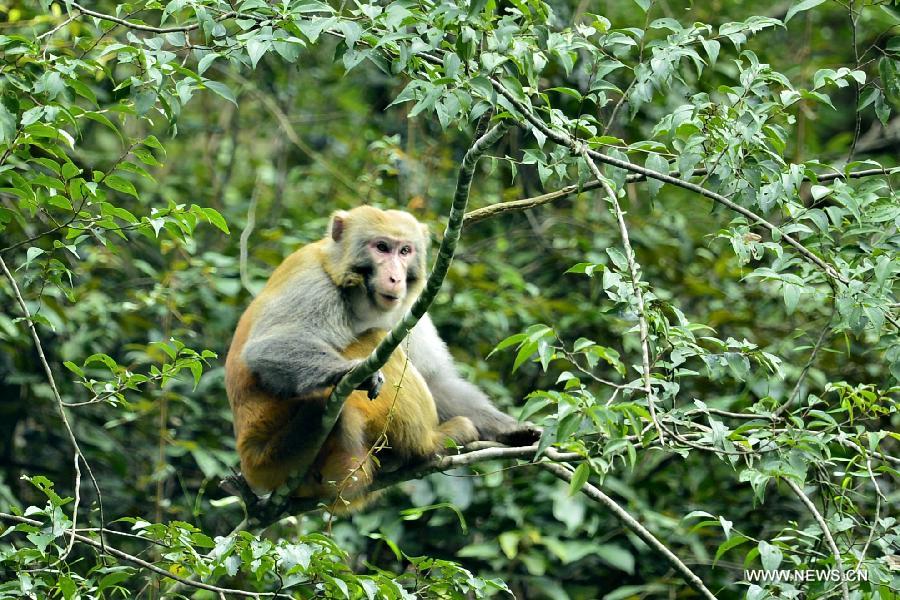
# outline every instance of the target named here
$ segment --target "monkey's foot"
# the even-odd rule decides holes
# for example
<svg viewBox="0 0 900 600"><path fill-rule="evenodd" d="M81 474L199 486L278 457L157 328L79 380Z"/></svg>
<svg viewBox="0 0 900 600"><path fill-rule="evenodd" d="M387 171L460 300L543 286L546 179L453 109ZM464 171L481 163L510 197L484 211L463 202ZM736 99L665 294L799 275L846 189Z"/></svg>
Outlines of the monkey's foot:
<svg viewBox="0 0 900 600"><path fill-rule="evenodd" d="M535 444L540 440L542 433L542 429L530 423L517 423L514 427L506 431L498 433L496 437L496 441L502 444L515 447L528 446Z"/></svg>

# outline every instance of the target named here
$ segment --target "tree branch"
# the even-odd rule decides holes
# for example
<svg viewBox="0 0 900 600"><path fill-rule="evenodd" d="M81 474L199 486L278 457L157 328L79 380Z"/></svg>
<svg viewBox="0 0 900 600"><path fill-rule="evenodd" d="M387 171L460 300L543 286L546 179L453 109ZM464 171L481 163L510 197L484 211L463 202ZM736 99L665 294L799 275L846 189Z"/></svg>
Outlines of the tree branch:
<svg viewBox="0 0 900 600"><path fill-rule="evenodd" d="M290 597L285 595L268 592L253 592L242 590L225 588L188 580L178 576L167 570L113 547L77 533L72 532L74 539L100 549L102 553L111 555L140 567L151 571L161 576L198 589L206 590L222 594L229 594L238 596L255 598L272 597ZM43 522L15 515L0 512L0 518L10 521L38 527L46 526Z"/></svg>
<svg viewBox="0 0 900 600"><path fill-rule="evenodd" d="M640 279L622 210L617 198L616 193L603 176L595 163L588 154L588 147L581 143L579 148L572 149L580 154L597 180L601 182L609 203L613 209L618 225L621 239L637 304L637 313L639 325L642 356L642 375L644 392L647 398L649 412L661 444L666 444L662 426L657 417L654 394L651 383L651 374L649 344L649 333L642 291L640 287Z"/></svg>
<svg viewBox="0 0 900 600"><path fill-rule="evenodd" d="M828 278L849 286L850 281L829 264L812 252L791 236L761 216L723 196L694 183L623 160L588 149L587 154L597 161L692 191L723 205L735 212L768 229L771 233L776 234L795 249L806 261L820 269ZM577 141L568 134L549 126L509 92L497 79L492 77L490 80L494 89L508 100L531 126L556 143L577 152ZM885 311L885 316L896 328L900 330L900 320Z"/></svg>
<svg viewBox="0 0 900 600"><path fill-rule="evenodd" d="M16 281L4 261L0 256L0 267L11 286L15 297L23 313L33 340L37 354L52 392L69 441L74 450L74 468L75 472L74 493L74 501L72 511L72 526L71 537L66 552L59 560L63 560L71 549L76 538L76 531L80 498L81 470L80 465L83 461L98 498L98 503L101 525L105 522L101 490L92 470L81 450L66 413L65 404L62 399L49 364L47 360L31 314L22 296ZM105 544L102 534L99 541L101 548Z"/></svg>
<svg viewBox="0 0 900 600"><path fill-rule="evenodd" d="M491 460L502 460L511 459L532 460L537 452L538 444L519 447L508 447L494 442L480 441L468 445L460 449L458 454L436 456L429 460L393 471L379 472L368 489L374 491L386 489L403 482L422 478L435 473L442 472ZM321 500L309 499L293 499L290 504L289 514L298 514L326 507ZM542 455L554 461L563 462L582 462L586 457L575 453L564 453L552 448L547 448Z"/></svg>
<svg viewBox="0 0 900 600"><path fill-rule="evenodd" d="M622 507L598 488L589 483L585 483L580 490L591 499L601 504L609 510L629 529L633 532L652 548L661 553L670 564L690 586L708 600L716 600L716 596L704 585L703 581L680 560L674 553ZM547 462L542 462L538 465L562 480L571 483L573 475L570 470L559 464Z"/></svg>
<svg viewBox="0 0 900 600"><path fill-rule="evenodd" d="M188 32L200 28L201 24L200 22L182 26L164 27L151 26L126 20L115 16L95 11L87 8L75 2L70 2L71 6L76 10L86 15L102 20L118 24L133 30L155 33L163 33ZM219 15L216 20L220 21L239 15L234 11L230 11Z"/></svg>
<svg viewBox="0 0 900 600"><path fill-rule="evenodd" d="M365 361L347 373L335 387L326 404L317 434L309 440L309 448L320 448L335 425L347 396L388 361L389 357L425 313L435 298L449 269L460 235L466 207L477 161L506 131L506 125L498 124L485 133L490 117L489 113L482 120L476 130L475 141L465 155L460 166L456 188L446 230L435 262L424 289L411 308L398 325L394 327ZM254 516L254 520L264 525L282 515L289 504L291 494L302 482L317 452L310 451L306 460L295 468L294 472L283 485L273 492L269 499L262 507L261 514Z"/></svg>
<svg viewBox="0 0 900 600"><path fill-rule="evenodd" d="M533 197L498 203L470 211L466 215L464 221L464 228L488 219L496 217L509 212L517 212L527 210L581 193L603 187L601 181L596 179L584 183L566 186L558 190ZM804 177L805 181L827 182L842 179L857 179L879 175L889 175L900 174L900 166L891 168L878 168L856 171L847 173L841 172L821 174L814 177ZM631 173L626 176L626 183L636 183L648 179L645 175L637 173ZM691 176L700 176L706 174L707 170L702 168L693 170ZM675 177L679 175L679 171L670 171L668 176Z"/></svg>
<svg viewBox="0 0 900 600"><path fill-rule="evenodd" d="M835 562L835 567L841 572L841 578L840 582L842 597L845 600L849 600L849 591L846 580L843 578L844 568L840 552L823 516L799 486L792 480L786 477L781 478L806 507L811 513L818 524L833 554Z"/></svg>

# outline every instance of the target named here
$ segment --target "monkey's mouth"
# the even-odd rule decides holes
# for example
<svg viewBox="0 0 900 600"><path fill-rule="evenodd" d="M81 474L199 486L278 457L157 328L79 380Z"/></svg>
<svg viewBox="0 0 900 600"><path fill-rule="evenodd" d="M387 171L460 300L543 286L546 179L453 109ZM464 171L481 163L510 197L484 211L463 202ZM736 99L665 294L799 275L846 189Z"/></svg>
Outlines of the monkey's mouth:
<svg viewBox="0 0 900 600"><path fill-rule="evenodd" d="M388 304L392 304L396 303L400 301L400 297L395 295L382 293L379 292L378 294L384 302Z"/></svg>

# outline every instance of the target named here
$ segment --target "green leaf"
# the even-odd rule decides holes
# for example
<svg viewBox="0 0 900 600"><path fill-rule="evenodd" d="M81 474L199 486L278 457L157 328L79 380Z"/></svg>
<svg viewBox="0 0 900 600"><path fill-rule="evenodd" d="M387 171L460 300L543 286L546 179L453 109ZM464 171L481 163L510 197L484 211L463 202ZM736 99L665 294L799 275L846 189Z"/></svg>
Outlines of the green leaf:
<svg viewBox="0 0 900 600"><path fill-rule="evenodd" d="M541 396L534 396L529 398L519 415L519 420L523 421L527 420L534 415L534 414L552 404L554 402L550 398Z"/></svg>
<svg viewBox="0 0 900 600"><path fill-rule="evenodd" d="M26 267L36 258L46 252L42 248L33 246L28 248L26 252L26 259L23 266Z"/></svg>
<svg viewBox="0 0 900 600"><path fill-rule="evenodd" d="M581 462L575 470L570 481L568 490L570 496L578 493L587 482L589 478L591 471L587 462Z"/></svg>
<svg viewBox="0 0 900 600"><path fill-rule="evenodd" d="M118 175L108 175L103 181L104 184L117 191L128 194L136 198L139 198L137 192L133 184L129 181Z"/></svg>
<svg viewBox="0 0 900 600"><path fill-rule="evenodd" d="M134 103L136 113L139 115L144 115L150 111L156 103L158 98L158 93L156 90L147 88L135 88L132 94L131 98Z"/></svg>
<svg viewBox="0 0 900 600"><path fill-rule="evenodd" d="M667 160L657 153L651 152L646 156L645 165L647 168L660 173L668 174L669 168L669 164ZM665 183L655 178L647 178L647 184L651 199L656 197Z"/></svg>
<svg viewBox="0 0 900 600"><path fill-rule="evenodd" d="M202 208L202 212L209 222L226 234L231 234L224 218L216 209L206 207L208 208Z"/></svg>
<svg viewBox="0 0 900 600"><path fill-rule="evenodd" d="M452 79L456 79L460 69L461 61L457 55L451 52L446 52L443 61L444 72L445 76Z"/></svg>
<svg viewBox="0 0 900 600"><path fill-rule="evenodd" d="M247 41L246 48L253 67L256 68L258 62L267 51L269 48L269 42L260 40L257 38L252 38Z"/></svg>
<svg viewBox="0 0 900 600"><path fill-rule="evenodd" d="M85 377L85 372L81 368L71 361L64 361L63 363L65 367L80 377Z"/></svg>
<svg viewBox="0 0 900 600"><path fill-rule="evenodd" d="M98 585L97 592L99 594L105 590L130 579L133 576L134 570L128 567L113 567L119 570L109 573L103 577Z"/></svg>
<svg viewBox="0 0 900 600"><path fill-rule="evenodd" d="M200 76L205 72L220 55L215 52L209 52L202 57L198 62L197 68L197 72Z"/></svg>
<svg viewBox="0 0 900 600"><path fill-rule="evenodd" d="M513 365L512 372L516 372L520 366L530 358L537 350L538 346L538 342L534 341L530 341L523 344L519 349Z"/></svg>
<svg viewBox="0 0 900 600"><path fill-rule="evenodd" d="M0 144L9 142L14 138L16 131L17 118L0 102Z"/></svg>
<svg viewBox="0 0 900 600"><path fill-rule="evenodd" d="M650 8L652 3L651 0L633 0L641 9L645 14Z"/></svg>
<svg viewBox="0 0 900 600"><path fill-rule="evenodd" d="M758 545L759 553L763 568L768 571L775 571L781 563L783 556L782 551L777 547L763 540L761 540Z"/></svg>
<svg viewBox="0 0 900 600"><path fill-rule="evenodd" d="M818 200L822 198L827 196L832 193L832 189L829 187L821 185L814 185L810 187L810 192L814 200Z"/></svg>
<svg viewBox="0 0 900 600"><path fill-rule="evenodd" d="M712 566L715 567L717 561L729 550L751 540L741 535L735 535L720 544L716 552Z"/></svg>
<svg viewBox="0 0 900 600"><path fill-rule="evenodd" d="M623 272L628 269L628 264L627 260L625 256L621 251L616 248L612 247L607 247L606 252L612 261L616 268Z"/></svg>
<svg viewBox="0 0 900 600"><path fill-rule="evenodd" d="M159 166L162 164L148 149L138 146L132 148L131 153L142 162L147 165L154 166Z"/></svg>
<svg viewBox="0 0 900 600"><path fill-rule="evenodd" d="M800 12L809 10L823 3L826 0L804 0L794 4L787 12L784 22L786 25L793 16Z"/></svg>
<svg viewBox="0 0 900 600"><path fill-rule="evenodd" d="M65 91L66 86L61 74L55 71L46 71L38 79L33 88L35 92L46 94L49 99L54 99Z"/></svg>
<svg viewBox="0 0 900 600"><path fill-rule="evenodd" d="M802 286L787 282L783 282L783 295L786 308L788 314L793 314L798 303L803 290Z"/></svg>
<svg viewBox="0 0 900 600"><path fill-rule="evenodd" d="M509 560L515 559L518 554L518 547L521 534L516 531L508 531L501 533L498 537L498 541L502 551Z"/></svg>
<svg viewBox="0 0 900 600"><path fill-rule="evenodd" d="M880 78L881 76L883 90L886 97L893 102L900 103L900 61L885 56L880 59L878 64Z"/></svg>
<svg viewBox="0 0 900 600"><path fill-rule="evenodd" d="M634 574L635 560L633 555L627 550L619 545L611 544L601 544L596 547L595 552L599 559L611 566L631 575Z"/></svg>
<svg viewBox="0 0 900 600"><path fill-rule="evenodd" d="M236 98L230 88L226 85L220 82L209 80L204 80L203 85L208 89L237 106Z"/></svg>

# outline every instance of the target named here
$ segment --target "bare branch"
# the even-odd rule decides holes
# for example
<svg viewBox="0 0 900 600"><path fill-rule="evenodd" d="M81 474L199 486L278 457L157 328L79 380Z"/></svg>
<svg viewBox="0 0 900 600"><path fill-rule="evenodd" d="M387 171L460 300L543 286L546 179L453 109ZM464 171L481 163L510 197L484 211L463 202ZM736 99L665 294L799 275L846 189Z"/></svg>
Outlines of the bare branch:
<svg viewBox="0 0 900 600"><path fill-rule="evenodd" d="M595 179L584 183L566 186L558 190L533 197L497 203L481 208L473 210L466 214L464 223L465 227L511 212L520 212L585 192L603 187L601 181ZM842 172L828 173L804 178L805 181L827 182L842 179L857 179L880 175L890 176L900 173L900 166L891 168L876 168L846 173ZM626 183L636 183L648 179L645 175L638 173L631 173L626 176ZM701 176L707 174L707 169L701 169L692 170L691 176ZM671 171L667 174L672 177L677 177L680 173L676 171Z"/></svg>
<svg viewBox="0 0 900 600"><path fill-rule="evenodd" d="M662 554L665 558L687 583L705 598L709 600L716 600L716 596L706 587L702 580L681 561L674 553L622 507L598 488L589 483L585 483L580 490L593 500L601 504L609 510L629 529L637 535L652 548ZM573 474L570 470L559 464L547 462L542 462L538 465L564 481L571 483Z"/></svg>
<svg viewBox="0 0 900 600"><path fill-rule="evenodd" d="M355 193L359 191L358 182L352 180L339 168L334 165L311 147L300 137L288 116L269 95L261 92L250 86L249 93L260 101L278 122L288 140L312 160L323 167L334 179L342 184L349 190ZM240 79L244 83L250 82L231 73L232 77Z"/></svg>
<svg viewBox="0 0 900 600"><path fill-rule="evenodd" d="M76 10L86 15L102 20L118 24L124 26L129 29L154 33L164 33L187 32L198 29L202 24L198 22L183 26L163 27L152 26L134 22L111 15L95 11L87 8L75 2L70 2L71 6ZM230 11L217 17L217 20L221 21L238 15L236 11Z"/></svg>
<svg viewBox="0 0 900 600"><path fill-rule="evenodd" d="M793 247L806 261L820 269L828 278L849 287L850 281L842 275L831 265L816 255L779 227L750 210L719 194L694 183L623 160L588 149L587 154L597 161L692 191L723 205L747 218L753 223L758 223ZM502 95L522 114L524 119L534 128L556 143L576 151L578 142L567 133L550 127L507 90L496 78L490 78L491 82L496 91ZM899 330L900 322L894 315L885 313L885 317Z"/></svg>
<svg viewBox="0 0 900 600"><path fill-rule="evenodd" d="M239 242L239 273L241 282L244 288L253 295L253 292L248 272L248 243L254 229L256 221L256 212L262 185L262 178L258 174L253 190L247 212L247 219L246 224L240 235Z"/></svg>
<svg viewBox="0 0 900 600"><path fill-rule="evenodd" d="M15 297L24 315L35 346L39 361L41 363L52 392L69 441L74 450L74 467L75 473L74 492L75 496L72 511L72 526L71 537L66 552L60 559L61 561L70 552L76 538L76 531L80 498L81 470L80 465L83 462L97 495L101 523L105 522L101 492L100 487L88 462L82 452L67 416L64 403L57 386L51 369L47 360L31 314L22 296L16 281L4 261L0 256L0 268L10 283ZM105 543L101 534L100 539L101 548Z"/></svg>
<svg viewBox="0 0 900 600"><path fill-rule="evenodd" d="M643 386L647 399L650 416L656 430L661 443L665 445L665 438L663 428L658 419L656 411L654 394L651 383L651 374L649 344L649 333L640 279L622 210L615 192L603 176L595 163L588 154L588 147L582 144L572 150L580 154L596 178L601 182L608 201L612 207L618 224L621 239L637 304L637 313L639 324L642 355Z"/></svg>
<svg viewBox="0 0 900 600"><path fill-rule="evenodd" d="M823 516L804 492L794 481L786 477L781 478L806 507L811 513L818 524L833 554L835 562L835 566L843 576L844 571L843 563L840 552ZM845 600L849 600L849 591L846 580L842 576L840 582L842 597Z"/></svg>
<svg viewBox="0 0 900 600"><path fill-rule="evenodd" d="M883 493L872 468L870 456L866 455L865 459L867 471L869 475L870 480L873 484L876 494L876 501L875 512L871 527L864 546L860 554L860 558L864 559L873 540L876 529L881 519L881 511L882 499L887 500Z"/></svg>
<svg viewBox="0 0 900 600"><path fill-rule="evenodd" d="M822 346L827 334L830 330L831 324L831 317L823 328L811 352L809 357L800 374L790 395L784 403L775 410L774 417L779 417L792 405L799 395L802 384L818 353Z"/></svg>
<svg viewBox="0 0 900 600"><path fill-rule="evenodd" d="M53 28L44 33L40 35L36 36L35 40L40 40L46 38L50 38L57 32L73 21L77 19L79 15L80 9L76 8L75 9L72 14L66 19Z"/></svg>

